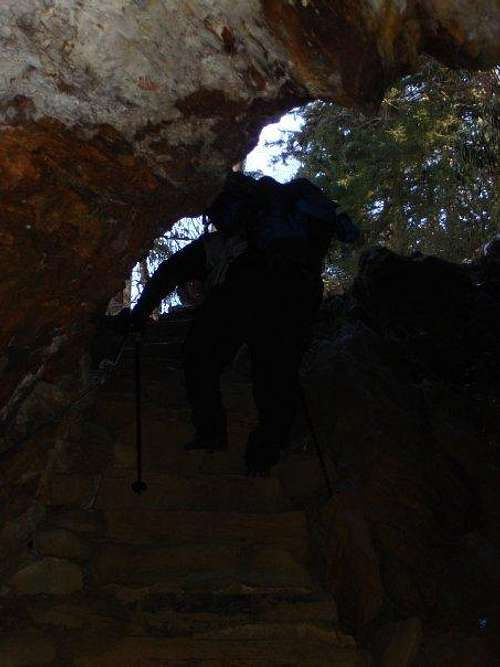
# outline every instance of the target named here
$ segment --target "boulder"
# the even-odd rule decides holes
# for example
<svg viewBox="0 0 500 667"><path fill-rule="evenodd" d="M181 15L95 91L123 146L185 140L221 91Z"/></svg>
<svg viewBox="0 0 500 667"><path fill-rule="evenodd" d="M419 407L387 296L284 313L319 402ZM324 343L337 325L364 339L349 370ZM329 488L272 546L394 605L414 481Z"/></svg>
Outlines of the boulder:
<svg viewBox="0 0 500 667"><path fill-rule="evenodd" d="M61 559L48 557L24 567L15 574L10 581L10 585L15 592L30 595L47 594L54 595L67 595L83 589L83 577L81 568L77 564Z"/></svg>

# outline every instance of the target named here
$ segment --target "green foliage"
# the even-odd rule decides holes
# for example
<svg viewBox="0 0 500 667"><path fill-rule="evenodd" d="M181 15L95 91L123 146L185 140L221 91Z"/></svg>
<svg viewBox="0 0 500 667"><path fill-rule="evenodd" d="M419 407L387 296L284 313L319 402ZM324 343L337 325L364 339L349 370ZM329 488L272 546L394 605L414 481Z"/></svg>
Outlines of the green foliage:
<svg viewBox="0 0 500 667"><path fill-rule="evenodd" d="M132 303L136 303L145 285L161 263L183 247L200 236L203 231L203 224L201 218L182 218L168 231L154 241L153 246L146 257L138 263L132 272ZM161 304L159 312L165 312L172 306L178 304L177 292L173 291Z"/></svg>
<svg viewBox="0 0 500 667"><path fill-rule="evenodd" d="M456 261L468 259L498 230L499 70L477 73L450 70L426 60L418 73L406 77L388 91L377 116L371 117L324 102L313 103L303 110L304 124L300 130L289 134L283 145L282 159L295 158L300 162L299 174L309 178L335 199L361 225L368 245L383 244L400 253L424 252ZM332 250L327 269L335 282L347 283L354 274L359 252L339 245Z"/></svg>
<svg viewBox="0 0 500 667"><path fill-rule="evenodd" d="M148 255L148 262L150 270L154 271L162 261L168 258L187 244L199 237L203 231L203 226L201 218L182 218L169 230L155 240L153 246Z"/></svg>

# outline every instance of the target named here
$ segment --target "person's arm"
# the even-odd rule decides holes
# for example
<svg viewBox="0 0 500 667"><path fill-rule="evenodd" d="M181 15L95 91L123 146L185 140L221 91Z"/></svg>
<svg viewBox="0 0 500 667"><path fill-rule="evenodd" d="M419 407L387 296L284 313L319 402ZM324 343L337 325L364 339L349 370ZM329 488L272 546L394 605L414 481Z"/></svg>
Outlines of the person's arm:
<svg viewBox="0 0 500 667"><path fill-rule="evenodd" d="M311 217L333 225L336 237L342 242L347 243L352 243L356 242L360 235L360 231L358 227L350 218L346 213L337 213L338 204L330 200L324 196L308 196L299 199L296 204L297 209L303 213Z"/></svg>
<svg viewBox="0 0 500 667"><path fill-rule="evenodd" d="M352 244L357 242L360 240L361 234L360 228L356 225L346 213L337 214L335 222L337 238L342 242Z"/></svg>
<svg viewBox="0 0 500 667"><path fill-rule="evenodd" d="M204 244L202 239L197 239L184 247L169 258L163 261L147 283L136 305L131 312L132 324L134 328L141 328L155 308L157 308L163 299L178 286L191 280L204 278L206 270L206 260Z"/></svg>

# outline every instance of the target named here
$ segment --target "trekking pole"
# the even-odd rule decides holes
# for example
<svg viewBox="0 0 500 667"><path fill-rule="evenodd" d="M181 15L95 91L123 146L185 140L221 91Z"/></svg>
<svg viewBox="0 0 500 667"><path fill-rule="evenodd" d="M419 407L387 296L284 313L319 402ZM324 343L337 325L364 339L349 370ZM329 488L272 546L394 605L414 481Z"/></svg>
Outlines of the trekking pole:
<svg viewBox="0 0 500 667"><path fill-rule="evenodd" d="M333 496L333 487L325 462L321 448L308 406L305 391L303 386L299 381L299 392L305 415L307 424L313 440L325 481L330 498Z"/></svg>
<svg viewBox="0 0 500 667"><path fill-rule="evenodd" d="M96 383L103 384L106 378L119 364L129 337L128 333L123 336L118 351L114 359L104 359L100 361L97 373L99 373L101 377L98 379L96 379Z"/></svg>
<svg viewBox="0 0 500 667"><path fill-rule="evenodd" d="M139 495L143 492L147 490L147 486L142 479L142 419L141 402L142 398L141 375L141 335L137 332L135 339L135 383L136 405L136 437L137 459L137 480L131 486L132 490Z"/></svg>

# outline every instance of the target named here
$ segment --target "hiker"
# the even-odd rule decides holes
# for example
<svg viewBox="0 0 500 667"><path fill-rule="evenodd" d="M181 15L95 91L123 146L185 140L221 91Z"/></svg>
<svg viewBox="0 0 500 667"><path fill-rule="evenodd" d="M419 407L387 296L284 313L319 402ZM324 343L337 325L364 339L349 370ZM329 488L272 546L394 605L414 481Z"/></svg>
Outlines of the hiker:
<svg viewBox="0 0 500 667"><path fill-rule="evenodd" d="M253 391L259 419L258 425L249 437L245 455L247 473L252 475L265 473L279 461L281 451L287 447L296 410L299 367L314 317L321 303L323 288L321 276L323 261L333 237L348 243L358 240L359 231L346 214L339 214L335 203L326 198L319 188L301 177L283 185L269 177L254 179L240 173L231 173L223 190L206 212L206 220L216 231L204 234L162 263L146 285L135 308L122 316L134 330L140 330L153 310L179 285L196 279L204 282L204 297L184 346L184 366L187 394L191 406L195 437L184 446L186 450L224 450L227 446L226 417L220 390L220 375L245 342L249 347L252 364Z"/></svg>

